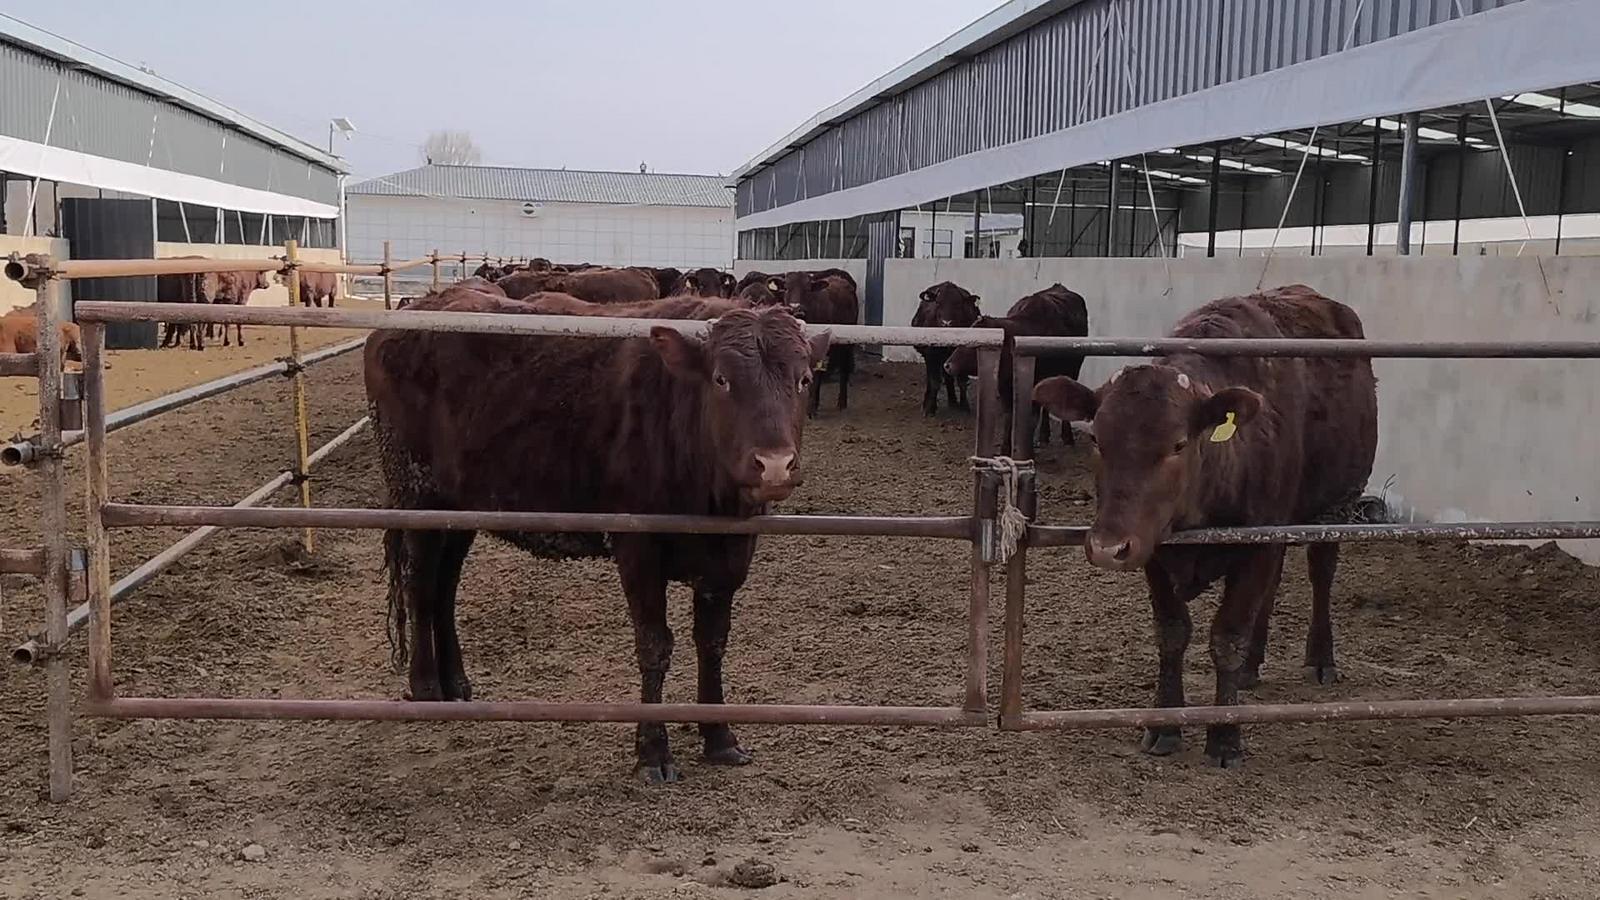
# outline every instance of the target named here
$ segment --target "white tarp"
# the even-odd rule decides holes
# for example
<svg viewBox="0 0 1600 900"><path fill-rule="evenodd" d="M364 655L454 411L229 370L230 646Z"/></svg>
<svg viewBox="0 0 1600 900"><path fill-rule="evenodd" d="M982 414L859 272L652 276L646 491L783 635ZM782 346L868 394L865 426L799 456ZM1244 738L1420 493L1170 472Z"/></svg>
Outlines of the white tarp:
<svg viewBox="0 0 1600 900"><path fill-rule="evenodd" d="M1600 0L1528 0L1136 109L1063 130L957 158L910 172L738 218L738 231L802 222L844 218L905 208L1052 171L1174 147L1195 146L1234 138L1354 121L1600 80Z"/></svg>
<svg viewBox="0 0 1600 900"><path fill-rule="evenodd" d="M0 171L55 181L143 195L167 200L252 213L332 219L340 214L337 206L277 193L234 185L209 179L4 136L0 136Z"/></svg>

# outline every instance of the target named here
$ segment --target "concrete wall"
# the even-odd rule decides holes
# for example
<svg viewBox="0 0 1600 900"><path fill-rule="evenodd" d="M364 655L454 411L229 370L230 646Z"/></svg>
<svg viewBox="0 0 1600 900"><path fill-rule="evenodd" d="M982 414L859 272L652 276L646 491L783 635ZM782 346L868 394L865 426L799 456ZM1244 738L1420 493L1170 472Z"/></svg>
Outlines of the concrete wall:
<svg viewBox="0 0 1600 900"><path fill-rule="evenodd" d="M0 234L0 259L14 252L23 254L34 253L48 253L59 260L69 258L69 245L67 240L43 237L23 237L12 235ZM20 306L25 306L34 302L35 292L0 276L0 314Z"/></svg>
<svg viewBox="0 0 1600 900"><path fill-rule="evenodd" d="M283 255L282 247L243 245L193 244L164 242L156 242L156 257L201 256L220 259L257 259ZM276 274L269 274L270 287L253 292L250 299L251 306L283 306L288 304L287 288L280 283ZM328 263L342 262L340 251L336 249L313 249L301 248L298 253L302 259ZM341 297L345 294L345 276L341 276Z"/></svg>
<svg viewBox="0 0 1600 900"><path fill-rule="evenodd" d="M424 257L436 248L443 254L475 253L482 255L544 257L558 262L633 265L728 268L734 254L733 208L541 203L528 216L521 202L357 195L347 197L347 237L352 261L367 262L381 260L383 240L390 240L395 259Z"/></svg>
<svg viewBox="0 0 1600 900"><path fill-rule="evenodd" d="M1001 314L1014 300L1057 281L1083 294L1089 306L1091 335L1157 337L1185 312L1212 299L1299 281L1354 307L1362 315L1368 338L1424 340L1600 339L1600 259L1577 257L1483 257L1443 258L1320 258L1173 260L1166 267L1160 259L888 260L884 276L887 323L907 324L923 287L948 279L980 295L984 311ZM1380 442L1371 488L1417 518L1436 521L1600 519L1600 361L1522 360L1379 360ZM1084 381L1096 385L1128 360L1091 358L1084 368ZM1570 542L1566 549L1591 563L1600 564L1597 542Z"/></svg>
<svg viewBox="0 0 1600 900"><path fill-rule="evenodd" d="M768 260L734 260L733 271L736 276L742 277L752 270L775 274L797 271L811 271L829 268L838 268L850 273L855 280L858 288L858 306L861 322L865 322L865 293L867 259L846 259Z"/></svg>

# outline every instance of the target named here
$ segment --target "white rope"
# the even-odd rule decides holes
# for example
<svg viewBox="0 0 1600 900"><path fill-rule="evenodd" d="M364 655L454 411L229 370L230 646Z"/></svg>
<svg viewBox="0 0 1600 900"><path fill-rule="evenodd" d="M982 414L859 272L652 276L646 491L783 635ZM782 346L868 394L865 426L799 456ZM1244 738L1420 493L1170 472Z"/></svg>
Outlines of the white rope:
<svg viewBox="0 0 1600 900"><path fill-rule="evenodd" d="M969 461L975 471L996 473L1000 479L998 485L994 556L997 561L1004 563L1014 556L1026 534L1029 521L1018 505L1020 476L1034 473L1034 463L1030 460L1016 460L1006 456L990 457L970 457Z"/></svg>
<svg viewBox="0 0 1600 900"><path fill-rule="evenodd" d="M1086 113L1089 100L1093 94L1101 69L1101 63L1107 44L1112 18L1112 8L1108 8L1099 39L1099 44L1091 63L1090 71L1076 115L1069 127L1081 124ZM1047 230L1052 227L1065 179L1066 170L1064 167L1051 206L1051 212L1047 222Z"/></svg>
<svg viewBox="0 0 1600 900"><path fill-rule="evenodd" d="M1290 191L1284 202L1284 206L1265 256L1261 274L1258 279L1257 290L1261 288L1264 283L1271 260L1285 223L1309 156L1316 146L1316 139L1320 129L1320 123L1313 126L1307 140L1292 183ZM1352 45L1366 0L1359 0L1353 12L1350 27L1339 51L1344 52ZM1375 178L1378 160L1374 159L1372 163ZM1241 229L1241 248L1243 238ZM1460 0L1456 0L1458 8Z"/></svg>
<svg viewBox="0 0 1600 900"><path fill-rule="evenodd" d="M28 210L22 237L28 237L34 232L36 225L36 214L35 205L41 178L36 175L30 185L28 204ZM59 69L44 137L43 146L49 146L61 90L64 68Z"/></svg>

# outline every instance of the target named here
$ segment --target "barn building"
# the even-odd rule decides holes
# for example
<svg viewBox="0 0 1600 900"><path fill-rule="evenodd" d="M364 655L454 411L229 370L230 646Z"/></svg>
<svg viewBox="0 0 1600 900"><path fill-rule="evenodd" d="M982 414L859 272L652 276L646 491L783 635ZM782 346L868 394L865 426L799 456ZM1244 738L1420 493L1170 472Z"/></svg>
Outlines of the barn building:
<svg viewBox="0 0 1600 900"><path fill-rule="evenodd" d="M391 240L391 252L396 259L419 258L437 250L446 255L468 253L501 257L543 257L558 261L615 265L696 266L729 267L733 254L733 196L726 177L646 172L616 172L454 165L426 165L353 184L348 190L349 241L354 258L381 258L383 240Z"/></svg>
<svg viewBox="0 0 1600 900"><path fill-rule="evenodd" d="M198 255L246 257L262 255L261 247L296 238L307 249L306 257L337 261L341 180L347 170L338 158L187 88L11 18L0 16L0 233L0 256L15 252L48 252L57 257L106 258ZM75 285L77 296L98 299L154 299L151 279L104 279ZM31 302L32 294L0 282L0 309ZM113 333L112 343L153 341L153 329L130 327L140 335ZM285 302L283 287L256 294L253 303Z"/></svg>
<svg viewBox="0 0 1600 900"><path fill-rule="evenodd" d="M1370 335L1419 339L1600 338L1599 260L1594 255L1600 225L1600 2L1569 0L1013 0L803 123L735 171L739 269L858 266L867 323L907 324L925 287L949 279L980 295L983 312L1002 315L1013 300L1058 281L1086 296L1094 335L1158 336L1184 313L1214 298L1292 282L1306 283L1357 308ZM1592 363L1384 362L1379 362L1382 437L1373 490L1403 514L1438 520L1600 518L1600 497L1574 488L1592 482L1592 458L1566 448L1600 445ZM1090 358L1084 377L1095 384L1127 360ZM1021 220L1018 240L1000 240L1001 224ZM885 348L888 359L914 360L911 348ZM1600 550L1577 543L1573 550L1600 563Z"/></svg>

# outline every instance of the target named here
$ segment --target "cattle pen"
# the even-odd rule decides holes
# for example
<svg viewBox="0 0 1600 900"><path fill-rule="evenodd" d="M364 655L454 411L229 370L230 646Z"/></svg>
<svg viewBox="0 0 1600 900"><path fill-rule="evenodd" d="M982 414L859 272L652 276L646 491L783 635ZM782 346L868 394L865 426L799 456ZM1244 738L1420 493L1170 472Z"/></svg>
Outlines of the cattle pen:
<svg viewBox="0 0 1600 900"><path fill-rule="evenodd" d="M78 396L65 390L56 322L65 314L55 285L74 278L229 270L287 271L293 299L299 270L387 275L394 267L296 264L292 245L281 260L53 260L37 256L12 259L4 273L39 292L40 348L33 358L0 357L0 374L37 375L40 383L40 439L31 463L44 481L41 546L0 551L0 571L42 578L46 609L45 641L29 651L28 661L47 667L51 797L70 797L72 708L65 649L73 621L89 623L87 699L76 715L105 718L578 721L950 726L1015 730L1233 723L1600 713L1600 696L1539 696L1165 708L1025 710L1022 677L1028 553L1081 541L1082 528L1039 524L1028 422L1034 356L1064 352L1133 357L1179 352L1248 356L1548 359L1600 358L1600 341L1460 342L1296 340L1188 341L1106 338L1022 338L1013 344L1013 397L998 396L1004 334L996 330L831 325L833 340L845 344L966 346L980 349L972 511L964 516L763 515L745 519L524 511L312 508L306 478L310 466L351 438L366 422L358 421L314 453L305 444L303 387L297 390L299 465L232 507L137 504L112 501L107 476L107 434L120 419L105 412L104 345L106 323L134 321L440 331L606 338L641 336L660 325L695 334L705 323L437 312L245 307L79 301L72 317L84 327L84 369L81 388L81 440L87 447L86 547L72 547L68 534L66 473L61 463ZM117 697L112 685L111 607L120 596L110 578L110 534L116 528L191 525L208 535L218 528L400 528L737 534L846 535L942 539L969 543L971 566L962 703L957 706L575 703L528 701L414 702L213 697ZM1170 540L1185 543L1255 543L1600 538L1600 521L1565 522L1254 527L1182 532ZM1003 565L1006 577L999 710L990 714L988 662L991 570ZM302 488L300 508L259 508L273 491L296 481ZM84 586L85 612L75 621L67 608L76 583ZM1002 408L1011 409L1010 455L1003 455ZM282 371L298 375L302 360L290 360Z"/></svg>

